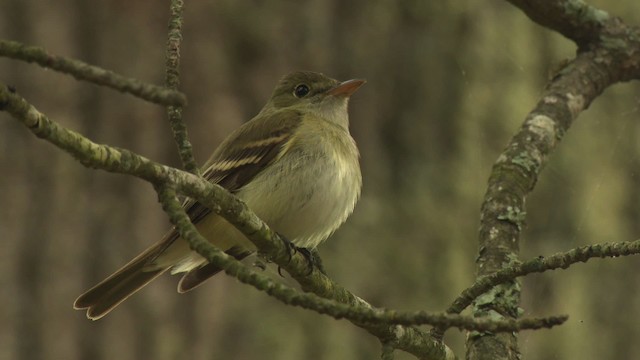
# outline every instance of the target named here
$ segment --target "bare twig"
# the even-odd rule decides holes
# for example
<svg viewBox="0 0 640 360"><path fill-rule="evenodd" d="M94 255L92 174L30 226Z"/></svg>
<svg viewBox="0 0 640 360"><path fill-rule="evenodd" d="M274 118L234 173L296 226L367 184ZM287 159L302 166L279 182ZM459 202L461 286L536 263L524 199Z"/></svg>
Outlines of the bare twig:
<svg viewBox="0 0 640 360"><path fill-rule="evenodd" d="M446 311L448 313L460 313L474 301L475 299L495 286L513 279L533 273L540 273L552 270L561 269L566 269L575 263L584 262L594 258L605 258L609 257L613 258L640 254L640 240L630 241L631 242L607 243L590 245L577 248L568 251L555 254L547 257L541 256L520 264L516 264L489 275L484 276L480 278L471 286L462 292Z"/></svg>
<svg viewBox="0 0 640 360"><path fill-rule="evenodd" d="M81 61L50 54L42 48L26 45L12 41L0 40L0 56L3 56L28 62L33 62L47 68L71 75L76 79L90 82L95 84L109 87L119 91L129 93L142 99L158 104L183 106L187 103L185 95L174 90L142 82L132 78L127 78L123 76L96 66L90 65Z"/></svg>
<svg viewBox="0 0 640 360"><path fill-rule="evenodd" d="M184 4L183 0L172 0L170 7L170 17L168 27L168 36L166 48L166 70L165 85L170 89L177 91L180 82L179 75L180 53L180 46L182 39L182 34L183 12ZM178 105L169 105L167 109L168 116L174 137L184 168L188 171L195 174L199 174L199 169L194 157L191 143L189 140L187 129L182 117L182 107Z"/></svg>

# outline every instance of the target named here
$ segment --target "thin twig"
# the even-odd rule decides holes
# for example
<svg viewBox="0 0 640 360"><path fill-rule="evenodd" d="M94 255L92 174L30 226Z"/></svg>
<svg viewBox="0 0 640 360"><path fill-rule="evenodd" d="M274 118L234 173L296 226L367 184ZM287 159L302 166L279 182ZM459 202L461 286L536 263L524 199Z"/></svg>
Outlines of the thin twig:
<svg viewBox="0 0 640 360"><path fill-rule="evenodd" d="M182 34L183 12L184 4L183 0L172 0L170 6L170 17L168 25L168 35L166 47L166 69L165 84L167 88L177 91L180 83L179 71L180 59L180 47L182 39ZM168 120L171 126L175 142L184 167L188 171L195 174L199 174L199 169L195 160L191 143L189 140L187 129L182 117L182 107L177 105L171 105L167 107Z"/></svg>
<svg viewBox="0 0 640 360"><path fill-rule="evenodd" d="M77 79L112 88L119 91L128 93L145 100L162 105L172 105L183 106L187 103L185 95L177 91L163 87L142 82L136 79L128 78L105 69L77 60L50 54L44 49L12 41L0 40L0 56L36 63L43 67L58 71L72 76Z"/></svg>
<svg viewBox="0 0 640 360"><path fill-rule="evenodd" d="M478 297L492 288L497 285L532 273L541 273L547 271L559 269L565 269L574 264L587 261L594 258L612 258L640 254L640 240L627 242L595 244L577 248L564 252L559 253L546 257L541 256L520 264L513 265L497 272L480 278L471 286L463 291L450 306L446 311L448 313L460 313L474 301Z"/></svg>

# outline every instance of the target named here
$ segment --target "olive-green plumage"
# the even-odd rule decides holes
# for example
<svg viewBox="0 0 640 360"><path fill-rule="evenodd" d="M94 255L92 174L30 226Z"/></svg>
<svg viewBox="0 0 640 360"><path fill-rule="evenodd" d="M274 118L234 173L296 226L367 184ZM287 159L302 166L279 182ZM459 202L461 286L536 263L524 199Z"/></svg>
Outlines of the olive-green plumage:
<svg viewBox="0 0 640 360"><path fill-rule="evenodd" d="M359 153L348 129L347 99L365 82L359 79L341 82L313 72L294 72L284 77L276 87L270 99L258 115L235 131L218 147L204 167L205 178L224 187L240 198L267 224L299 247L314 248L338 228L351 213L359 197L362 180L358 161ZM163 239L132 260L122 268L80 296L74 303L75 309L87 309L87 316L94 320L102 317L123 301L155 278L168 270L172 273L186 272L178 286L179 293L191 290L219 271L198 254L190 250L188 244L172 229ZM240 260L255 251L255 246L243 235L225 220L196 201L187 201L184 205L191 219L202 235L219 248Z"/></svg>

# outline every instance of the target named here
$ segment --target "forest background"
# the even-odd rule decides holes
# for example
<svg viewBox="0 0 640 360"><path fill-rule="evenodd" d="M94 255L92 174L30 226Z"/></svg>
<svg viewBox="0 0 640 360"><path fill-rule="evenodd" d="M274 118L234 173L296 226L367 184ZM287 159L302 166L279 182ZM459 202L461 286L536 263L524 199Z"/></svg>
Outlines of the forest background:
<svg viewBox="0 0 640 360"><path fill-rule="evenodd" d="M361 151L364 182L363 197L349 221L319 250L330 277L378 307L440 310L474 280L480 205L492 164L539 97L550 76L577 50L571 41L530 21L521 11L505 2L350 1L254 2L228 1L186 3L180 87L190 100L184 114L200 164L228 133L258 112L280 76L297 69L320 71L337 79L364 78L369 82L351 100L351 129ZM354 325L283 304L221 275L187 296L174 293L177 279L166 275L100 321L91 322L70 306L77 295L162 236L169 226L151 186L132 178L87 169L0 112L0 237L4 245L0 257L0 359L212 359L369 359L379 357L378 341ZM521 251L523 259L606 241L634 240L640 237L640 86L636 83L612 86L581 115L547 165L529 201ZM520 346L527 359L628 359L640 357L640 293L639 260L631 257L573 266L570 270L529 276L523 280L522 308L526 317L568 313L571 319L561 327L520 334ZM76 58L146 81L160 83L164 77L164 47L168 17L167 6L151 1L36 1L4 0L0 20L0 37L45 47L50 52ZM50 117L98 142L132 149L149 158L180 167L163 108L14 60L0 58L1 81L11 84ZM632 24L640 24L640 2L628 0L612 2L601 0L589 2ZM463 350L464 334L450 330L445 341L459 353Z"/></svg>

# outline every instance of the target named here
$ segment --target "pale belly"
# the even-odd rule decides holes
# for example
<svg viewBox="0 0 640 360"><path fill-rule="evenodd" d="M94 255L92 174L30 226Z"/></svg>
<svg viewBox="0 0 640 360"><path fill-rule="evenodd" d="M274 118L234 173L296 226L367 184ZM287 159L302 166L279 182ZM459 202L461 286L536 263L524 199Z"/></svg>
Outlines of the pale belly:
<svg viewBox="0 0 640 360"><path fill-rule="evenodd" d="M256 214L274 230L298 246L311 248L315 247L339 227L351 213L359 196L361 182L359 168L335 163L344 160L325 156L315 158L300 157L298 161L282 162L289 166L275 166L262 173L238 194ZM299 168L305 166L304 172ZM328 169L342 169L337 171Z"/></svg>
<svg viewBox="0 0 640 360"><path fill-rule="evenodd" d="M255 178L236 193L269 227L299 247L314 248L334 232L347 218L353 210L360 194L361 176L356 152L351 159L332 152L327 153L319 152L312 156L292 150L285 155L292 158L281 159L258 174ZM255 249L254 245L240 232L219 216L211 215L196 225L202 235L219 248L225 250L238 245L247 249ZM174 265L172 273L187 271L206 263L205 259L189 249L185 241L180 238L158 261L167 265Z"/></svg>

